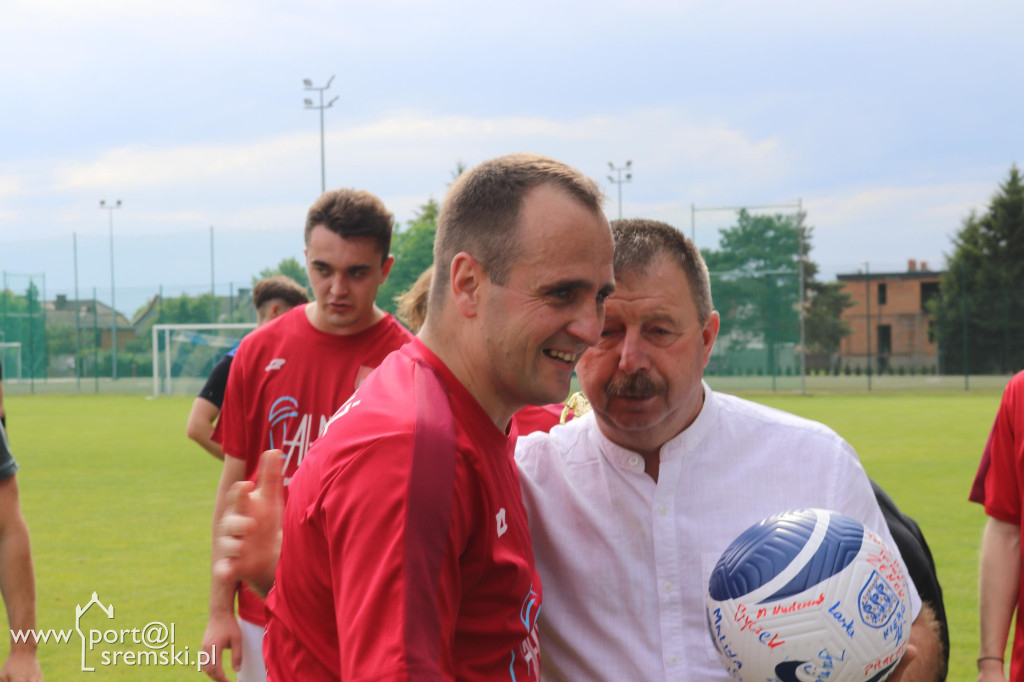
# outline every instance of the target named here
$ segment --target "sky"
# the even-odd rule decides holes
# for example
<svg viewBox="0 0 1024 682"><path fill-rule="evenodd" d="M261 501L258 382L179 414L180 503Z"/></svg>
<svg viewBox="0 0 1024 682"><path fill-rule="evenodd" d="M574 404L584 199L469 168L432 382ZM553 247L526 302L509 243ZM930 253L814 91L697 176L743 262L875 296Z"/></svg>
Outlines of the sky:
<svg viewBox="0 0 1024 682"><path fill-rule="evenodd" d="M301 259L304 212L321 190L320 115L302 104L320 93L304 90L303 79L325 86L324 139L326 185L365 188L381 196L403 226L428 199L442 200L456 166L524 150L570 163L598 181L608 195L607 215L663 219L693 236L701 248L715 248L719 230L734 223L735 212L718 207L779 206L770 213L805 209L821 280L869 267L871 272L905 272L909 258L941 270L957 230L972 211L982 212L1024 150L1024 90L1019 85L1024 4L1004 0L724 1L662 0L486 3L462 1L198 0L152 3L124 0L0 0L0 269L13 290L30 275L44 277L47 298L75 291L110 300L111 232L118 308L129 315L157 290L228 293L286 256ZM610 167L629 162L633 178L621 186L609 181ZM100 209L100 199L123 204L111 211Z"/></svg>

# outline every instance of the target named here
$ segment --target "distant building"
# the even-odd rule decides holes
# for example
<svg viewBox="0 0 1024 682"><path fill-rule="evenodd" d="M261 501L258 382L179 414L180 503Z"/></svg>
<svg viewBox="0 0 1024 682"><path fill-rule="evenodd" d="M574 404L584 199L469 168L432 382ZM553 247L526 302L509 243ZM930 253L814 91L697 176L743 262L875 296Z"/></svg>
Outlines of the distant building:
<svg viewBox="0 0 1024 682"><path fill-rule="evenodd" d="M59 294L53 301L43 301L43 307L47 328L66 326L72 329L79 328L84 335L87 329L91 333L95 332L99 334L99 348L104 349L112 349L112 323L116 324L118 349L123 350L125 343L136 337L135 327L122 314L112 310L109 305L94 299L83 299L75 300Z"/></svg>
<svg viewBox="0 0 1024 682"><path fill-rule="evenodd" d="M884 273L862 273L838 275L837 279L843 286L842 291L850 296L853 305L842 312L842 318L853 332L840 343L840 368L864 371L870 362L873 372L897 371L934 372L938 361L938 348L931 315L927 312L927 303L938 295L942 272L929 270L927 262L909 259L906 272Z"/></svg>

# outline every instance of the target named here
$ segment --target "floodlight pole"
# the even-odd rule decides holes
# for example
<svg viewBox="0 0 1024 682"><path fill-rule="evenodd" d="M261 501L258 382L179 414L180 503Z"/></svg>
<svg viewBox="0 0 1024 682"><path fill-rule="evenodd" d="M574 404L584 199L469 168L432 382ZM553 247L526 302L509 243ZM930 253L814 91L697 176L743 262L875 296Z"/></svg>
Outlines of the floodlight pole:
<svg viewBox="0 0 1024 682"><path fill-rule="evenodd" d="M866 301L866 323L867 361L866 365L867 381L867 386L869 393L871 390L871 326L870 328L871 319L870 298L871 300L870 277L869 264L866 260L864 263L865 271Z"/></svg>
<svg viewBox="0 0 1024 682"><path fill-rule="evenodd" d="M113 210L122 208L122 201L118 198L115 203L108 205L105 200L100 200L100 209L108 211L109 219L110 251L111 295L111 302L112 320L111 324L112 334L112 380L117 380L117 326L115 298L114 257L113 224Z"/></svg>
<svg viewBox="0 0 1024 682"><path fill-rule="evenodd" d="M319 110L320 114L321 167L321 189L322 193L326 191L325 174L325 154L324 131L324 110L331 107L338 98L337 96L332 99L325 105L323 99L325 90L329 88L335 76L333 74L323 87L313 86L311 79L304 79L304 89L309 92L314 90L319 92L319 105L314 105L311 99L304 99L305 108Z"/></svg>
<svg viewBox="0 0 1024 682"><path fill-rule="evenodd" d="M616 167L612 162L608 163L610 170L616 173L617 177L615 179L610 175L607 176L609 181L618 186L618 219L622 220L622 184L630 182L632 178L631 171L630 173L632 161L627 160L624 166L620 167ZM621 174L626 171L625 177Z"/></svg>
<svg viewBox="0 0 1024 682"><path fill-rule="evenodd" d="M215 295L214 256L214 226L210 225L210 265L211 287L211 322L213 323L217 322L217 307Z"/></svg>
<svg viewBox="0 0 1024 682"><path fill-rule="evenodd" d="M802 209L802 199L798 198L797 203L798 209L796 223L798 234L798 267L799 289L799 333L801 394L806 394L806 358L805 307L806 302L804 281L805 273L805 244L803 223L804 215Z"/></svg>

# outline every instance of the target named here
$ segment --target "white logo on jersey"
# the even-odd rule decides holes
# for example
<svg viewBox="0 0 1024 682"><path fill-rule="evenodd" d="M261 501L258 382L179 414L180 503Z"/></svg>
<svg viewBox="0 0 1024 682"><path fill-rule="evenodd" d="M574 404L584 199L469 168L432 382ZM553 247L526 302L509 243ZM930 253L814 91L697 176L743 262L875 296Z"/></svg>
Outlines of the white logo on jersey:
<svg viewBox="0 0 1024 682"><path fill-rule="evenodd" d="M506 510L502 506L496 515L497 529L497 534L500 538L508 529L508 526L506 522Z"/></svg>
<svg viewBox="0 0 1024 682"><path fill-rule="evenodd" d="M270 361L264 370L267 372L281 369L287 360L283 358L275 358Z"/></svg>
<svg viewBox="0 0 1024 682"><path fill-rule="evenodd" d="M356 399L356 394L354 393L336 412L323 426L321 433L322 436L334 422L348 413L350 409L360 404L360 400Z"/></svg>

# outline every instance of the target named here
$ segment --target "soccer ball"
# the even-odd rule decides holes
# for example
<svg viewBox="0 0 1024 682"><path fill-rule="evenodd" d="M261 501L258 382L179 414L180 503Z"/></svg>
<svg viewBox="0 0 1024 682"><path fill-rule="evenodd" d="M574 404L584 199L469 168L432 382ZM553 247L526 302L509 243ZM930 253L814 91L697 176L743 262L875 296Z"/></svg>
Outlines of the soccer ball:
<svg viewBox="0 0 1024 682"><path fill-rule="evenodd" d="M895 553L858 521L839 513L816 509L801 509L772 516L747 529L725 550L711 574L706 604L707 626L721 660L735 681L805 682L823 680L830 682L880 682L887 679L905 653L910 634L910 603L904 571Z"/></svg>

